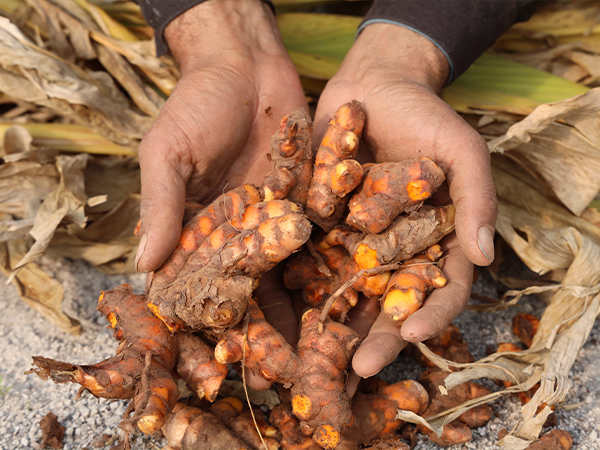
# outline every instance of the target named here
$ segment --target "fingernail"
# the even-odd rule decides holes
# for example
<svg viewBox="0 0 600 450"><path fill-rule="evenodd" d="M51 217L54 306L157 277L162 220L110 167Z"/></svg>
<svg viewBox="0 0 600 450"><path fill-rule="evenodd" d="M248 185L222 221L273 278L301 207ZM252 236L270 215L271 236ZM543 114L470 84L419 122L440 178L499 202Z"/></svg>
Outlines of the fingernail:
<svg viewBox="0 0 600 450"><path fill-rule="evenodd" d="M490 264L494 261L494 250L493 233L489 228L485 227L481 227L478 231L478 244L481 251Z"/></svg>
<svg viewBox="0 0 600 450"><path fill-rule="evenodd" d="M136 271L139 271L138 266L140 258L143 256L146 247L147 241L147 235L143 234L140 240L138 248L135 259L135 267Z"/></svg>
<svg viewBox="0 0 600 450"><path fill-rule="evenodd" d="M432 336L429 334L425 334L421 335L410 335L406 336L402 335L402 339L403 339L408 342L414 343L415 342L421 342L426 340L430 338Z"/></svg>

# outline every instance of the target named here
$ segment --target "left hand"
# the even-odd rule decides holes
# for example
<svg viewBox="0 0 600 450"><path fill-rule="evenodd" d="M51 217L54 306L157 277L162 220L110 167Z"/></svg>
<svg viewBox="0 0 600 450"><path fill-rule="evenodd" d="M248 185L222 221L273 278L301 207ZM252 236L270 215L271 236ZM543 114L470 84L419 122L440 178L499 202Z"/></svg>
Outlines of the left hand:
<svg viewBox="0 0 600 450"><path fill-rule="evenodd" d="M448 62L440 50L428 39L404 27L388 24L374 24L365 28L346 57L338 73L331 79L320 98L315 119L315 142L319 142L331 117L339 106L355 98L362 103L367 119L358 157L360 162L399 161L410 158L428 156L446 172L450 196L456 208L456 233L442 241L446 257L443 269L448 281L447 286L432 293L418 312L414 313L399 329L382 316L378 317L353 360L353 368L358 375L364 377L372 376L393 361L408 341L423 341L440 333L462 310L469 300L474 264L485 266L493 261L493 236L497 212L497 205L491 172L489 152L485 142L439 95L448 73ZM355 326L362 328L372 315L356 312Z"/></svg>

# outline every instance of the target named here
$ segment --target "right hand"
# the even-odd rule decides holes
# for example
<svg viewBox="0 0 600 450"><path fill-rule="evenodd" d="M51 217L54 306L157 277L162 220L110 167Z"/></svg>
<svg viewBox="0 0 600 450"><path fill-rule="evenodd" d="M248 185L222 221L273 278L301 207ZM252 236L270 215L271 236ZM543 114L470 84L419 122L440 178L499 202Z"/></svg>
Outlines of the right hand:
<svg viewBox="0 0 600 450"><path fill-rule="evenodd" d="M141 239L136 260L137 271L148 272L158 269L175 247L180 237L185 200L190 199L205 203L243 183L259 184L272 167L267 157L271 135L277 130L280 118L299 107L308 108L298 75L283 46L273 14L265 3L258 1L221 0L204 2L190 9L171 22L165 30L165 37L181 71L180 81L141 143L139 149L142 187L141 194Z"/></svg>

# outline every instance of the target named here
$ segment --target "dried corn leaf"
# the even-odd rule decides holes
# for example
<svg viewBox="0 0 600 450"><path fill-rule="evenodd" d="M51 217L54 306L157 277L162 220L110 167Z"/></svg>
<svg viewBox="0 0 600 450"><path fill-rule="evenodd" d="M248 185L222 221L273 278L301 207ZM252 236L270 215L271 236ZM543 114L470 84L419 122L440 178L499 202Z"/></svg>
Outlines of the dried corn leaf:
<svg viewBox="0 0 600 450"><path fill-rule="evenodd" d="M131 254L135 253L139 240L133 234L139 218L139 211L140 199L139 195L131 195L111 211L105 214L101 218L82 230L57 230L52 239L46 253L52 256L62 256L74 259L83 259L96 266L106 265L115 261L127 260Z"/></svg>
<svg viewBox="0 0 600 450"><path fill-rule="evenodd" d="M600 82L600 55L587 51L585 47L579 42L568 44L562 44L547 50L546 49L536 52L515 53L511 52L502 53L502 56L537 69L543 70L571 81L593 87L597 86Z"/></svg>
<svg viewBox="0 0 600 450"><path fill-rule="evenodd" d="M115 51L125 57L129 63L137 68L162 92L166 95L170 95L174 88L178 80L179 75L172 58L165 56L157 58L155 54L155 46L153 41L126 42L117 40L100 33L92 32L91 35L92 39L105 47Z"/></svg>
<svg viewBox="0 0 600 450"><path fill-rule="evenodd" d="M17 288L20 296L28 305L43 315L50 321L63 330L76 335L81 334L81 326L78 321L64 314L61 309L63 298L63 289L59 282L46 273L37 264L29 264L14 277L13 282ZM7 243L0 243L0 268L7 276L16 266L17 261L21 260L26 251L26 245L24 240L13 240Z"/></svg>
<svg viewBox="0 0 600 450"><path fill-rule="evenodd" d="M47 52L31 43L18 29L6 19L0 17L0 89L9 95L16 98L50 108L59 114L88 127L120 145L134 147L150 125L152 118L137 113L130 108L127 100L119 91L110 77L105 73L88 73L78 67Z"/></svg>
<svg viewBox="0 0 600 450"><path fill-rule="evenodd" d="M146 114L152 117L156 117L160 109L164 103L164 100L144 83L125 59L116 52L100 45L96 46L98 56L98 60L113 77L125 90L129 95L134 103Z"/></svg>
<svg viewBox="0 0 600 450"><path fill-rule="evenodd" d="M575 214L580 215L600 190L600 129L598 117L600 117L600 89L593 89L583 95L551 104L542 105L522 121L510 128L506 135L493 140L488 144L492 152L504 152L522 166L530 171L532 175L551 190L557 198Z"/></svg>
<svg viewBox="0 0 600 450"><path fill-rule="evenodd" d="M101 155L113 155L132 156L136 155L136 151L132 148L123 147L111 141L89 129L83 126L57 123L27 123L18 125L27 130L32 137L32 144L37 147L47 147L66 152L85 153L89 153ZM6 131L15 124L9 123L0 123L0 139L4 138Z"/></svg>
<svg viewBox="0 0 600 450"><path fill-rule="evenodd" d="M88 13L94 20L99 28L107 35L123 41L138 41L137 37L122 24L115 20L100 7L92 3L85 0L59 0L59 1L67 11L72 7L71 3L78 5Z"/></svg>
<svg viewBox="0 0 600 450"><path fill-rule="evenodd" d="M60 176L60 185L46 197L40 207L35 217L34 224L30 232L35 242L24 257L15 265L9 278L10 282L24 266L40 257L48 246L59 224L65 220L79 228L83 228L87 222L84 212L84 206L87 200L83 179L83 173L89 155L82 154L75 156L59 156L56 163Z"/></svg>

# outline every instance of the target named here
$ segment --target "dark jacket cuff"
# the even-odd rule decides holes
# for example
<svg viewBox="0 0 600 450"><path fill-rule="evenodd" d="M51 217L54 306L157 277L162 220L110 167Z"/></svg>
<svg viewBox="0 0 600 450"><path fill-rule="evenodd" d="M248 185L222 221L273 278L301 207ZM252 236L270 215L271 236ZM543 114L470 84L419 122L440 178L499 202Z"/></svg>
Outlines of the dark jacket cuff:
<svg viewBox="0 0 600 450"><path fill-rule="evenodd" d="M164 37L164 31L168 24L175 18L189 9L208 0L137 0L143 15L148 24L154 29L157 55L160 56L168 52L168 47ZM262 0L269 5L274 12L275 10L271 0Z"/></svg>
<svg viewBox="0 0 600 450"><path fill-rule="evenodd" d="M450 71L446 84L450 83L461 74L507 30L514 23L528 19L538 7L548 3L543 1L477 0L471 1L455 0L376 0L359 27L358 33L371 24L380 23L391 23L406 27L426 37L434 43L448 59Z"/></svg>

